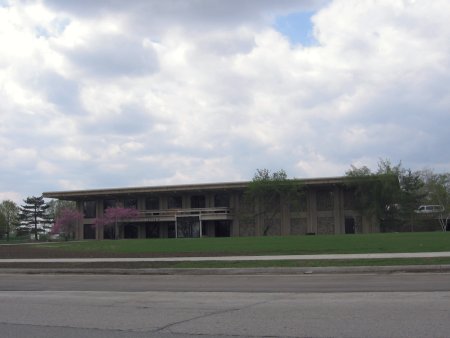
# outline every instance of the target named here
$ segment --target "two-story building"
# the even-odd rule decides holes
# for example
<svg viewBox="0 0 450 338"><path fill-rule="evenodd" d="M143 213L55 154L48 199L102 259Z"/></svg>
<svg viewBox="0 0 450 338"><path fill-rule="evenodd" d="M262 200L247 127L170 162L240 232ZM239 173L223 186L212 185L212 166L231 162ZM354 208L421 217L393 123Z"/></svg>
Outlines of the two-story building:
<svg viewBox="0 0 450 338"><path fill-rule="evenodd" d="M75 233L76 239L102 239L113 238L112 227L94 226L96 218L101 218L107 208L120 205L129 208L136 208L141 216L121 222L118 238L140 238L213 237L279 235L330 234L360 233L379 232L379 225L373 221L365 219L354 207L354 194L345 183L345 179L341 177L298 180L302 188L302 193L295 199L281 198L274 209L275 211L269 219L264 212L258 212L258 201L249 206L245 194L250 182L218 183L108 189L50 192L44 192L43 197L75 201L78 209L84 216Z"/></svg>

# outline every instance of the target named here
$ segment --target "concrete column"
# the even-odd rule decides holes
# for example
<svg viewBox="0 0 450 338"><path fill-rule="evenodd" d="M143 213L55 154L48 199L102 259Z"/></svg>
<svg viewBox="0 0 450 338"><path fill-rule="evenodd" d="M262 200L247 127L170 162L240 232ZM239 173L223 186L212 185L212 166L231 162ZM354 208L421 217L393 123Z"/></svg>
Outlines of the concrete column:
<svg viewBox="0 0 450 338"><path fill-rule="evenodd" d="M334 203L333 213L334 221L334 230L335 234L340 234L345 232L345 222L343 210L343 191L337 186L335 186L333 191Z"/></svg>
<svg viewBox="0 0 450 338"><path fill-rule="evenodd" d="M160 197L160 209L166 209L168 208L167 197L168 196L164 195Z"/></svg>
<svg viewBox="0 0 450 338"><path fill-rule="evenodd" d="M104 200L101 199L97 200L97 205L96 212L97 216L96 217L98 218L102 216L104 211L103 208L103 201ZM100 240L103 240L104 238L104 229L103 225L96 228L96 238Z"/></svg>
<svg viewBox="0 0 450 338"><path fill-rule="evenodd" d="M182 209L187 209L191 208L191 200L189 195L183 195L182 198Z"/></svg>
<svg viewBox="0 0 450 338"><path fill-rule="evenodd" d="M207 233L203 234L209 237L215 237L215 222L213 221L207 221L206 224L206 232Z"/></svg>
<svg viewBox="0 0 450 338"><path fill-rule="evenodd" d="M256 215L255 219L255 236L261 236L263 235L262 230L264 226L264 217L261 212L261 209L260 202L257 198L255 201L255 209L257 217Z"/></svg>
<svg viewBox="0 0 450 338"><path fill-rule="evenodd" d="M146 228L145 224L140 224L136 225L138 226L138 238L141 239L145 239L146 237Z"/></svg>
<svg viewBox="0 0 450 338"><path fill-rule="evenodd" d="M230 197L230 206L232 210L231 211L233 214L232 226L231 231L231 236L234 237L238 237L240 233L239 217L240 207L240 199L238 194L237 193L233 193Z"/></svg>
<svg viewBox="0 0 450 338"><path fill-rule="evenodd" d="M214 194L206 194L205 197L205 207L208 208L213 208L214 206Z"/></svg>
<svg viewBox="0 0 450 338"><path fill-rule="evenodd" d="M137 209L140 210L145 210L145 196L141 196L137 198Z"/></svg>
<svg viewBox="0 0 450 338"><path fill-rule="evenodd" d="M82 220L77 223L77 228L76 226L74 237L75 235L75 239L79 240L83 239L83 236L81 235L84 229L84 216ZM76 208L79 212L83 213L83 205L81 201L77 201L76 204Z"/></svg>
<svg viewBox="0 0 450 338"><path fill-rule="evenodd" d="M316 233L317 235L317 204L316 191L310 188L307 192L307 232L312 233Z"/></svg>
<svg viewBox="0 0 450 338"><path fill-rule="evenodd" d="M164 223L158 223L159 229L160 238L168 238L168 225L165 221Z"/></svg>
<svg viewBox="0 0 450 338"><path fill-rule="evenodd" d="M280 217L280 223L281 221L280 228L281 226L280 232L282 236L290 235L290 209L289 207L290 201L286 196L282 196L280 203L281 204L280 209L281 210Z"/></svg>

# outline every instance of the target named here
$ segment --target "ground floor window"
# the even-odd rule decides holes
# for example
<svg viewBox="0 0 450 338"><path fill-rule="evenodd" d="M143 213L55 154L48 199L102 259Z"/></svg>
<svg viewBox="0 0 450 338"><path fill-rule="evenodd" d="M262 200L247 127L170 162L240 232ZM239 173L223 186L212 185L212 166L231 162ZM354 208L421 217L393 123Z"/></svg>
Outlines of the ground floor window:
<svg viewBox="0 0 450 338"><path fill-rule="evenodd" d="M160 224L158 223L154 223L152 224L147 224L145 228L146 232L146 238L159 238L160 236Z"/></svg>
<svg viewBox="0 0 450 338"><path fill-rule="evenodd" d="M91 224L84 224L83 229L83 238L86 239L95 239L96 237L96 231L95 227Z"/></svg>
<svg viewBox="0 0 450 338"><path fill-rule="evenodd" d="M196 238L200 237L200 221L199 216L184 216L182 217L177 217L176 222L176 233L178 238Z"/></svg>
<svg viewBox="0 0 450 338"><path fill-rule="evenodd" d="M232 221L226 220L220 220L218 221L203 221L202 224L202 237L231 237Z"/></svg>
<svg viewBox="0 0 450 338"><path fill-rule="evenodd" d="M103 231L103 238L106 239L115 239L115 233L114 226L107 226L109 227L105 227Z"/></svg>
<svg viewBox="0 0 450 338"><path fill-rule="evenodd" d="M355 219L352 217L346 217L345 220L345 234L354 234L355 232Z"/></svg>
<svg viewBox="0 0 450 338"><path fill-rule="evenodd" d="M133 239L138 238L138 226L131 224L128 224L124 225L124 238L127 239Z"/></svg>
<svg viewBox="0 0 450 338"><path fill-rule="evenodd" d="M231 235L231 222L229 221L215 221L215 237L230 237Z"/></svg>

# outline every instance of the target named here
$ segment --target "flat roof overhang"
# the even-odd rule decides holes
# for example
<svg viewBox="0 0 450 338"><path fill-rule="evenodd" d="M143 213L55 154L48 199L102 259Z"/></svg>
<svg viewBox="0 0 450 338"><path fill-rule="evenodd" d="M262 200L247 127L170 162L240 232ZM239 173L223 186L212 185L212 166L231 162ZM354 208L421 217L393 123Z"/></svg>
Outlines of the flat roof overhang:
<svg viewBox="0 0 450 338"><path fill-rule="evenodd" d="M117 188L103 189L81 190L68 191L44 192L43 196L47 198L53 198L69 200L77 200L92 197L105 197L121 195L124 196L148 194L167 193L196 192L224 190L243 190L248 186L248 182L235 182L231 183L222 183L200 184L173 185L165 186L143 187L133 187Z"/></svg>
<svg viewBox="0 0 450 338"><path fill-rule="evenodd" d="M169 185L165 186L141 187L133 187L85 190L62 191L50 192L44 192L43 195L46 198L52 198L64 200L82 200L88 198L97 198L117 196L134 196L138 195L164 193L173 194L185 192L198 192L196 193L212 191L242 191L246 189L251 182L249 180L244 182L209 183L203 184ZM295 179L301 184L307 186L326 186L340 184L344 183L345 177L333 177L329 178Z"/></svg>

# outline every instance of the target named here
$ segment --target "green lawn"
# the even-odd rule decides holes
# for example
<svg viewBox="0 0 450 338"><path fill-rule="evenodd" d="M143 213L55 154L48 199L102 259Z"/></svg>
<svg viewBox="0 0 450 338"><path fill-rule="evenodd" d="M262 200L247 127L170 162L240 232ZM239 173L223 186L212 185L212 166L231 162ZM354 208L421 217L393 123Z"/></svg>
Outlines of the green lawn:
<svg viewBox="0 0 450 338"><path fill-rule="evenodd" d="M298 260L244 261L198 261L190 262L186 261L176 262L81 262L59 263L58 262L44 263L27 262L21 263L2 263L0 259L0 269L9 268L17 268L34 269L38 268L49 269L122 269L160 269L165 268L184 269L229 268L267 268L271 267L284 268L307 267L333 267L356 266L369 266L422 265L446 265L450 264L450 257L443 257L441 258L406 258L384 259L363 259L341 260Z"/></svg>
<svg viewBox="0 0 450 338"><path fill-rule="evenodd" d="M58 250L79 251L98 253L103 252L107 253L146 254L156 255L160 254L181 255L187 254L192 255L257 255L314 254L341 253L368 253L423 252L450 251L450 233L434 232L426 233L397 233L375 234L340 235L300 236L272 237L245 237L223 238L179 239L106 240L98 241L63 242L44 244L37 246L44 248L54 248Z"/></svg>

